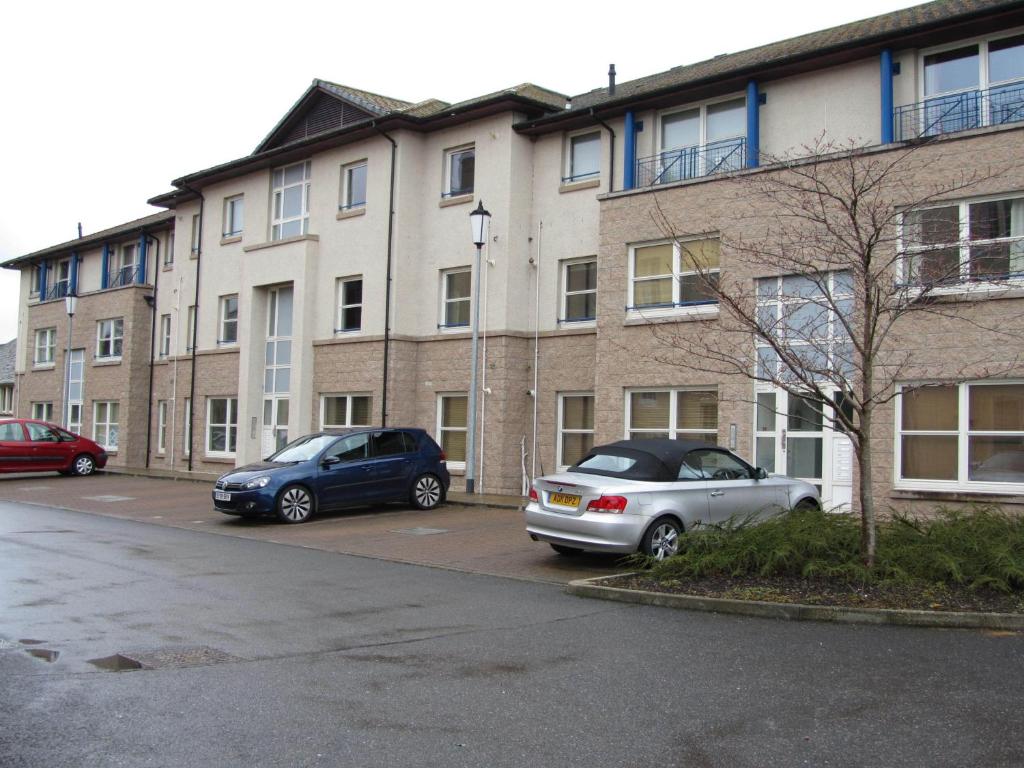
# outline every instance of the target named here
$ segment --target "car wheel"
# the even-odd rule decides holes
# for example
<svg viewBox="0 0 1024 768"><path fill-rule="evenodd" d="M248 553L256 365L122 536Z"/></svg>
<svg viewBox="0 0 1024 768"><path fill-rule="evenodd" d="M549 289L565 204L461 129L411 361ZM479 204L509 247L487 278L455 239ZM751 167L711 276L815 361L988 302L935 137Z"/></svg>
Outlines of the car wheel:
<svg viewBox="0 0 1024 768"><path fill-rule="evenodd" d="M437 507L444 499L444 489L438 477L432 474L427 473L419 476L415 479L412 486L411 500L416 509L427 510Z"/></svg>
<svg viewBox="0 0 1024 768"><path fill-rule="evenodd" d="M821 508L816 502L810 499L803 499L796 505L794 509L801 512L817 511Z"/></svg>
<svg viewBox="0 0 1024 768"><path fill-rule="evenodd" d="M640 551L644 554L658 560L662 560L678 553L680 544L679 537L682 531L680 524L672 518L662 517L651 524L645 533L641 541Z"/></svg>
<svg viewBox="0 0 1024 768"><path fill-rule="evenodd" d="M314 500L308 489L300 485L292 485L286 487L279 496L277 506L277 514L279 519L286 523L294 524L306 522L314 511Z"/></svg>
<svg viewBox="0 0 1024 768"><path fill-rule="evenodd" d="M71 470L74 475L83 476L91 475L95 471L96 465L95 461L92 456L85 454L81 454L73 460Z"/></svg>
<svg viewBox="0 0 1024 768"><path fill-rule="evenodd" d="M583 550L549 542L550 545L553 550L560 555L565 556L576 556L581 555Z"/></svg>

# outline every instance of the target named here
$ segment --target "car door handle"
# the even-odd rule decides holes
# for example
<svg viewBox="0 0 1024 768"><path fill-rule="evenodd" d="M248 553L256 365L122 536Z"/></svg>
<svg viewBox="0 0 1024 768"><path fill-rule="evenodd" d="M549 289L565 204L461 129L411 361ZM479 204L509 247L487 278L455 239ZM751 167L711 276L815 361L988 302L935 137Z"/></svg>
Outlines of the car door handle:
<svg viewBox="0 0 1024 768"><path fill-rule="evenodd" d="M725 495L725 491L717 490L719 491L713 491L708 494L712 497L718 497L723 496Z"/></svg>

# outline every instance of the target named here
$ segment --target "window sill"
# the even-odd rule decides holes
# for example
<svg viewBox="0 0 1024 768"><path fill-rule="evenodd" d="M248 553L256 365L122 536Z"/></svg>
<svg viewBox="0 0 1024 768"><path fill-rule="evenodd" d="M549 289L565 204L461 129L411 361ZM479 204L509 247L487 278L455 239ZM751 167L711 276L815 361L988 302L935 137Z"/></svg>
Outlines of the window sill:
<svg viewBox="0 0 1024 768"><path fill-rule="evenodd" d="M988 484L980 483L969 488L957 485L921 484L909 484L905 482L893 488L889 495L892 499L942 501L979 502L990 502L998 500L1015 503L1022 503L1021 495L1024 491L1024 484Z"/></svg>
<svg viewBox="0 0 1024 768"><path fill-rule="evenodd" d="M166 272L171 271L172 271L174 267L174 263L172 262L170 263L164 263L162 266L162 271Z"/></svg>
<svg viewBox="0 0 1024 768"><path fill-rule="evenodd" d="M597 324L595 319L588 319L584 320L558 320L557 322L559 329L591 328L595 328Z"/></svg>
<svg viewBox="0 0 1024 768"><path fill-rule="evenodd" d="M437 327L440 334L464 334L471 333L472 329L470 325L446 326L442 325Z"/></svg>
<svg viewBox="0 0 1024 768"><path fill-rule="evenodd" d="M100 358L98 357L93 359L93 367L100 367L121 365L122 361L122 357L110 357Z"/></svg>
<svg viewBox="0 0 1024 768"><path fill-rule="evenodd" d="M242 238L241 234L237 235L224 235L220 240L220 245L222 246L241 242Z"/></svg>
<svg viewBox="0 0 1024 768"><path fill-rule="evenodd" d="M222 341L218 340L217 345L217 349L237 349L238 345L238 341Z"/></svg>
<svg viewBox="0 0 1024 768"><path fill-rule="evenodd" d="M719 312L719 306L714 304L683 307L669 307L645 309L627 309L624 325L641 325L653 322L678 322L701 321L717 319Z"/></svg>
<svg viewBox="0 0 1024 768"><path fill-rule="evenodd" d="M246 253L298 242L306 241L319 242L319 236L315 234L304 234L265 242L252 245L244 246L242 250Z"/></svg>
<svg viewBox="0 0 1024 768"><path fill-rule="evenodd" d="M336 220L341 220L359 217L365 215L366 211L365 205L352 208L339 210L336 215Z"/></svg>
<svg viewBox="0 0 1024 768"><path fill-rule="evenodd" d="M353 329L334 329L334 338L342 338L362 335L364 329L360 328Z"/></svg>
<svg viewBox="0 0 1024 768"><path fill-rule="evenodd" d="M1017 275L1004 281L996 282L967 282L933 288L927 291L927 296L943 302L960 301L979 301L1006 298L1018 298L1024 295L1024 281ZM917 288L910 288L908 294L915 297L921 295L923 289Z"/></svg>
<svg viewBox="0 0 1024 768"><path fill-rule="evenodd" d="M569 193L582 190L595 188L599 187L602 180L598 177L579 181L563 182L560 185L558 190L560 194Z"/></svg>
<svg viewBox="0 0 1024 768"><path fill-rule="evenodd" d="M443 208L465 204L472 203L474 199L474 194L472 193L444 198L439 201L439 207Z"/></svg>
<svg viewBox="0 0 1024 768"><path fill-rule="evenodd" d="M55 362L50 362L48 363L34 363L32 369L32 370L36 371L51 370L55 369Z"/></svg>
<svg viewBox="0 0 1024 768"><path fill-rule="evenodd" d="M235 464L235 454L204 454L204 461L212 463Z"/></svg>

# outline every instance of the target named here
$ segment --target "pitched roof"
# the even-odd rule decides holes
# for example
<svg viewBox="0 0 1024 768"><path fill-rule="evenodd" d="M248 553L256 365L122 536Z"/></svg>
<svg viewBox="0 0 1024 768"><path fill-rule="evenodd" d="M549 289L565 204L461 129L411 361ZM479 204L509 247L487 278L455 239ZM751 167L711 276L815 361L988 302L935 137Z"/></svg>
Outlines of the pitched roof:
<svg viewBox="0 0 1024 768"><path fill-rule="evenodd" d="M381 115L391 111L397 111L412 106L410 102L331 82L324 80L318 79L313 82L342 98L364 107Z"/></svg>

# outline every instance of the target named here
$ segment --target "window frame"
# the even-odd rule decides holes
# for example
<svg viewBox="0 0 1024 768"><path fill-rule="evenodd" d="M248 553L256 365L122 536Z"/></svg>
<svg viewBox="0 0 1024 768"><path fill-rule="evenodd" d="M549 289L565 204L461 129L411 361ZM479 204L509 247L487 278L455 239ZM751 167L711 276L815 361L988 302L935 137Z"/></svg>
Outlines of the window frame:
<svg viewBox="0 0 1024 768"><path fill-rule="evenodd" d="M51 367L55 366L56 332L56 327L49 327L47 328L36 329L35 334L33 361L33 368ZM43 351L43 357L40 357L40 351ZM44 343L40 344L41 338Z"/></svg>
<svg viewBox="0 0 1024 768"><path fill-rule="evenodd" d="M93 400L93 440L109 452L114 452L118 451L120 416L119 401L101 400ZM99 417L100 406L105 406L106 417L102 422ZM111 420L111 405L116 409L116 420ZM114 441L110 441L112 426L114 429L113 433ZM102 427L104 436L101 440L99 432Z"/></svg>
<svg viewBox="0 0 1024 768"><path fill-rule="evenodd" d="M469 401L468 392L439 392L436 396L436 432L438 445L444 450L444 432L463 432L467 437L466 444L468 448L468 409ZM444 401L450 398L461 398L466 400L467 408L467 424L463 427L447 427L443 425ZM446 457L446 463L449 469L464 470L466 466L466 460L454 460L450 457Z"/></svg>
<svg viewBox="0 0 1024 768"><path fill-rule="evenodd" d="M319 418L321 430L336 429L342 429L352 427L371 427L373 423L357 424L352 422L353 404L354 398L367 398L367 413L372 423L372 395L367 392L343 393L333 393L329 392L320 394L320 407ZM326 401L330 398L345 398L345 424L328 424L325 419L326 407Z"/></svg>
<svg viewBox="0 0 1024 768"><path fill-rule="evenodd" d="M476 151L475 143L469 143L445 149L443 153L443 176L442 199L448 199L474 195L476 175L475 168ZM455 158L471 152L473 157L473 180L469 188L462 187L457 190L452 190L452 165Z"/></svg>
<svg viewBox="0 0 1024 768"><path fill-rule="evenodd" d="M575 327L592 325L596 324L598 287L597 282L597 257L594 255L561 260L560 265L560 304L558 312L558 322L563 325L567 325ZM595 284L592 289L569 291L569 271L570 267L589 263L594 263ZM594 313L593 317L575 318L568 318L568 312L569 296L594 294Z"/></svg>
<svg viewBox="0 0 1024 768"><path fill-rule="evenodd" d="M161 314L160 323L160 338L157 356L160 359L165 359L170 356L171 348L171 343L172 317L170 313Z"/></svg>
<svg viewBox="0 0 1024 768"><path fill-rule="evenodd" d="M234 458L237 453L238 427L238 397L208 396L207 401L204 449L204 455L213 458ZM220 427L225 429L225 451L216 451L211 448L212 429ZM224 400L226 404L226 422L213 422L212 417L213 403ZM229 449L233 442L236 450Z"/></svg>
<svg viewBox="0 0 1024 768"><path fill-rule="evenodd" d="M40 297L42 271L40 264L34 264L30 267L29 286L29 297Z"/></svg>
<svg viewBox="0 0 1024 768"><path fill-rule="evenodd" d="M244 231L244 194L237 194L225 198L224 201L222 235L222 239L240 238ZM237 225L237 229L233 228Z"/></svg>
<svg viewBox="0 0 1024 768"><path fill-rule="evenodd" d="M190 305L187 307L186 322L185 353L190 355L193 351L193 342L195 334L196 318L196 305ZM196 347L199 339L195 337Z"/></svg>
<svg viewBox="0 0 1024 768"><path fill-rule="evenodd" d="M573 184L586 181L599 180L602 174L601 170L603 155L603 143L601 131L587 128L577 131L566 133L566 139L565 158L563 168L562 184ZM576 141L585 138L591 139L596 136L598 149L596 169L592 171L581 174L574 173L575 167L575 157L574 150Z"/></svg>
<svg viewBox="0 0 1024 768"><path fill-rule="evenodd" d="M348 335L360 333L363 329L363 301L364 281L362 275L353 275L346 277L339 277L336 281L336 309L334 333ZM345 287L355 283L360 283L360 298L359 302L345 303ZM357 326L345 328L345 311L354 309L359 309L359 320Z"/></svg>
<svg viewBox="0 0 1024 768"><path fill-rule="evenodd" d="M437 327L443 332L459 332L470 328L472 323L473 301L473 271L471 266L464 266L440 270L441 282L440 291L441 295L440 310L440 321ZM458 274L466 274L470 275L468 295L466 297L449 298L449 277ZM450 304L466 302L469 310L466 323L448 323L448 313Z"/></svg>
<svg viewBox="0 0 1024 768"><path fill-rule="evenodd" d="M368 185L368 158L341 165L341 191L339 205L339 211L343 212L352 210L365 208L367 203ZM352 173L360 169L364 169L362 201L354 200L353 196Z"/></svg>
<svg viewBox="0 0 1024 768"><path fill-rule="evenodd" d="M164 267L171 267L174 263L175 234L173 230L168 233L167 245L164 251L162 263Z"/></svg>
<svg viewBox="0 0 1024 768"><path fill-rule="evenodd" d="M719 302L715 300L681 302L681 279L687 276L700 274L697 270L682 270L683 256L683 247L688 243L715 241L719 243L719 266L714 269L707 269L708 273L715 273L721 276L721 239L719 233L715 232L705 236L698 236L676 239L645 242L628 245L627 266L627 318L634 319L680 315L713 315L719 313ZM655 304L639 306L635 305L636 269L636 250L670 244L673 250L672 272L657 276L646 276L638 279L642 282L649 280L671 278L672 290L672 303Z"/></svg>
<svg viewBox="0 0 1024 768"><path fill-rule="evenodd" d="M311 159L270 169L270 241L277 241L309 234L309 224L311 181ZM295 216L284 216L284 198L286 190L298 187L302 188L301 213ZM302 166L303 176L297 181L286 183L285 178L289 170ZM300 233L283 235L284 227L295 222L299 222ZM275 179L278 173L281 177L280 186Z"/></svg>
<svg viewBox="0 0 1024 768"><path fill-rule="evenodd" d="M704 435L714 432L716 438L709 444L719 446L718 434L721 427L721 400L717 386L686 386L646 387L625 388L624 402L624 439L633 439L633 433L666 432L667 439L700 439L699 435ZM714 430L706 429L677 428L679 393L707 393L714 394L716 403L716 425ZM669 393L668 429L632 428L632 395L645 393Z"/></svg>
<svg viewBox="0 0 1024 768"><path fill-rule="evenodd" d="M237 346L239 342L238 340L239 308L238 301L239 297L237 293L223 295L219 297L218 316L218 346L226 347L231 346ZM234 299L234 320L227 317L229 302ZM234 331L234 339L227 339L227 330L229 325L233 325Z"/></svg>
<svg viewBox="0 0 1024 768"><path fill-rule="evenodd" d="M13 414L13 407L14 385L5 383L0 385L0 415L9 415Z"/></svg>
<svg viewBox="0 0 1024 768"><path fill-rule="evenodd" d="M166 451L166 432L167 424L168 400L158 400L157 405L157 428L156 455L163 455Z"/></svg>
<svg viewBox="0 0 1024 768"><path fill-rule="evenodd" d="M201 215L197 213L192 216L191 238L190 245L190 258L194 259L198 258L199 253L201 246Z"/></svg>
<svg viewBox="0 0 1024 768"><path fill-rule="evenodd" d="M657 134L654 140L654 145L658 154L675 151L692 147L705 147L709 144L708 138L707 121L709 108L734 101L742 101L746 110L746 92L736 92L729 95L704 101L690 103L658 111L656 117L656 130ZM696 110L699 114L699 140L697 144L687 144L670 147L664 146L664 121L666 117ZM744 121L743 131L737 134L716 139L710 142L712 144L734 140L738 138L747 139L746 126Z"/></svg>
<svg viewBox="0 0 1024 768"><path fill-rule="evenodd" d="M596 403L594 391L567 391L557 393L556 442L556 461L557 471L564 471L571 465L564 463L564 436L568 434L574 434L591 435L591 449L594 445L595 425L593 422L589 429L571 428L565 427L565 399L583 397L590 398L592 404L591 411L597 421L595 409Z"/></svg>
<svg viewBox="0 0 1024 768"><path fill-rule="evenodd" d="M50 423L53 423L53 410L54 406L52 401L33 401L31 404L31 413L33 419Z"/></svg>
<svg viewBox="0 0 1024 768"><path fill-rule="evenodd" d="M97 321L97 341L95 359L100 360L121 360L123 355L124 335L124 317L102 319ZM104 334L104 326L111 323L109 336ZM103 354L103 347L105 343L109 344L108 354Z"/></svg>
<svg viewBox="0 0 1024 768"><path fill-rule="evenodd" d="M989 481L973 481L969 479L970 467L970 437L975 436L987 436L1024 437L1024 430L970 430L970 391L972 387L1003 386L1024 386L1024 379L993 379L961 382L937 381L917 381L901 382L896 385L898 395L895 399L895 416L893 454L893 482L895 490L1014 495L1024 493L1024 483L1001 483ZM957 438L957 480L917 479L903 479L902 474L902 439L905 435L914 436L951 436L955 434ZM958 422L956 430L903 430L903 391L914 390L929 385L952 386L957 388Z"/></svg>
<svg viewBox="0 0 1024 768"><path fill-rule="evenodd" d="M1024 35L1024 28L1016 27L1009 30L1001 30L995 33L967 38L936 46L920 49L916 58L917 74L917 89L918 101L924 101L967 92L974 90L983 91L1000 85L1018 82L1024 78L994 81L990 80L990 45L995 43ZM952 51L976 45L978 53L978 83L976 87L941 91L930 95L926 94L925 61L927 57Z"/></svg>

